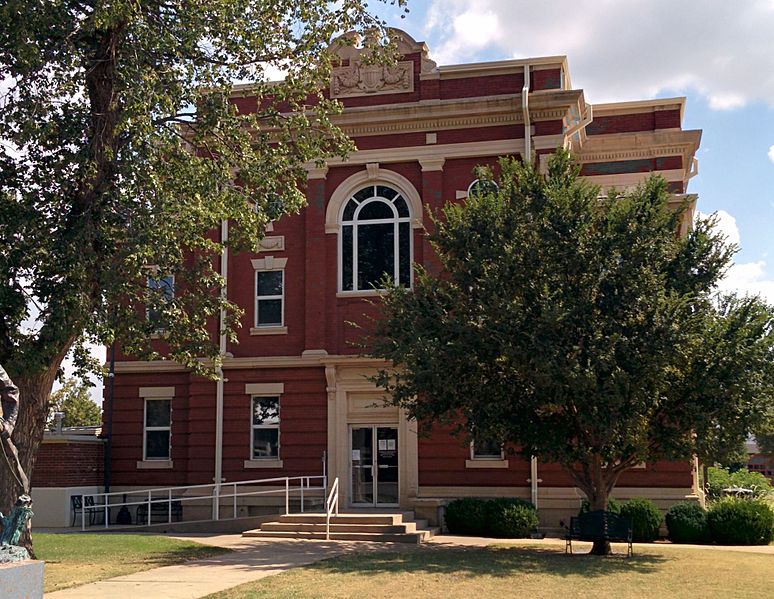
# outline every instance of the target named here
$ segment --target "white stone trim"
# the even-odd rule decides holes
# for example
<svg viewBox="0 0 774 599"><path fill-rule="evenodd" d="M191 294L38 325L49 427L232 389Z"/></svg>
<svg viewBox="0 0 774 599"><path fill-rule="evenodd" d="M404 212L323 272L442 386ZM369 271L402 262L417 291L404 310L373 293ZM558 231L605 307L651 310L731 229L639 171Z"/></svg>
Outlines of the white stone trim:
<svg viewBox="0 0 774 599"><path fill-rule="evenodd" d="M265 258L259 259L252 259L251 263L255 271L285 270L288 258L276 258L273 256L266 256Z"/></svg>
<svg viewBox="0 0 774 599"><path fill-rule="evenodd" d="M272 396L284 394L284 383L247 383L245 386L245 394L253 396Z"/></svg>
<svg viewBox="0 0 774 599"><path fill-rule="evenodd" d="M509 461L506 459L494 460L496 459L482 459L472 459L466 460L465 465L466 469L507 469L509 466Z"/></svg>
<svg viewBox="0 0 774 599"><path fill-rule="evenodd" d="M279 236L267 236L259 241L259 245L258 252L277 251L285 251L285 237L281 235Z"/></svg>
<svg viewBox="0 0 774 599"><path fill-rule="evenodd" d="M173 399L175 395L175 389L174 385L169 387L139 387L139 397L150 399Z"/></svg>
<svg viewBox="0 0 774 599"><path fill-rule="evenodd" d="M428 157L426 158L421 158L418 160L420 164L422 172L431 171L443 171L444 164L446 159L442 157Z"/></svg>
<svg viewBox="0 0 774 599"><path fill-rule="evenodd" d="M265 326L263 327L251 327L249 332L251 336L278 335L288 334L288 326Z"/></svg>
<svg viewBox="0 0 774 599"><path fill-rule="evenodd" d="M325 218L325 233L337 233L341 230L339 222L341 210L350 197L361 188L369 185L383 183L394 188L409 202L410 206L413 228L420 228L422 224L423 209L421 197L410 181L397 172L379 167L377 181L372 180L368 170L362 170L345 179L334 191L327 206ZM367 160L366 163L380 162L373 160ZM357 151L354 156L362 153Z"/></svg>
<svg viewBox="0 0 774 599"><path fill-rule="evenodd" d="M280 459L272 459L262 460L254 459L244 460L243 467L246 469L279 469L283 468L283 461Z"/></svg>
<svg viewBox="0 0 774 599"><path fill-rule="evenodd" d="M136 468L140 470L152 470L169 469L173 469L173 460L143 460L136 462Z"/></svg>
<svg viewBox="0 0 774 599"><path fill-rule="evenodd" d="M379 165L377 161L373 163L366 163L366 169L369 181L376 181L379 177Z"/></svg>
<svg viewBox="0 0 774 599"><path fill-rule="evenodd" d="M400 162L416 162L421 158L445 158L446 160L458 158L472 158L522 154L524 150L524 139L507 139L502 140L479 142L470 142L378 149L357 151L350 154L346 161L339 158L332 158L328 160L331 166L362 165L371 162L380 162L380 167L385 164ZM382 174L391 171L381 170ZM326 225L328 220L326 214Z"/></svg>
<svg viewBox="0 0 774 599"><path fill-rule="evenodd" d="M309 164L304 166L307 171L307 180L320 179L324 179L327 177L328 167L327 165L320 167L313 164Z"/></svg>

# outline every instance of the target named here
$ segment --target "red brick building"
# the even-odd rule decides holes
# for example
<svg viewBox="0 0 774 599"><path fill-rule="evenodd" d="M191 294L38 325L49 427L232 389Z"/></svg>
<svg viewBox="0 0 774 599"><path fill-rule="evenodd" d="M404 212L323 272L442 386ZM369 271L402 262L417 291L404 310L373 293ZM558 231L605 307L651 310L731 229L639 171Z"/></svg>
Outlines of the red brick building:
<svg viewBox="0 0 774 599"><path fill-rule="evenodd" d="M395 407L377 407L382 396L367 379L379 362L357 356L358 330L347 324L374 310L364 301L376 293L370 287L385 271L410 286L412 261L434 269L435 262L423 232L427 207L436 211L446 202L464 200L473 182L472 169L479 164L496 167L499 156L537 156L540 163L559 146L570 147L583 164L582 175L603 187L628 188L654 172L664 177L680 202L693 173L701 132L681 129L685 98L589 105L584 90L573 88L566 58L558 56L437 67L424 44L403 33L399 48L404 58L393 68L361 65L357 48L341 49L342 66L335 70L329 93L346 107L338 122L359 147L346 161L330 160L324 168L310 167L307 188L308 206L299 214L276 221L257 253L228 256L227 296L246 310L237 343L228 343L222 383L205 381L168 362L142 362L121 355L116 367L111 478L116 489L211 483L217 475L228 481L321 473L324 453L330 475L340 477L343 507L382 505L429 509L449 498L464 496L520 496L536 500L547 523L576 511L580 494L557 465L528 462L483 444L471 448L439 428L430 438L418 438L415 425ZM696 480L690 463L656 463L634 469L620 477L617 496L648 496L668 504L696 495ZM233 100L243 112L256 109L249 85L237 88ZM222 416L217 406L222 391Z"/></svg>

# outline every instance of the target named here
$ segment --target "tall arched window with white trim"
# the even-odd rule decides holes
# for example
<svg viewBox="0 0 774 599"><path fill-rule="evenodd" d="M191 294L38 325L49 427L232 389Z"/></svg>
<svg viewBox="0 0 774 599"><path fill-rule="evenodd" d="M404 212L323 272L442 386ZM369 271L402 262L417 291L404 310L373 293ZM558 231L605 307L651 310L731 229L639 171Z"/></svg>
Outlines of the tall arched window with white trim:
<svg viewBox="0 0 774 599"><path fill-rule="evenodd" d="M388 186L375 184L361 188L344 203L340 218L339 253L341 259L339 273L339 286L342 291L366 291L380 288L379 284L386 273L398 284L410 288L412 255L411 215L409 204L401 193Z"/></svg>

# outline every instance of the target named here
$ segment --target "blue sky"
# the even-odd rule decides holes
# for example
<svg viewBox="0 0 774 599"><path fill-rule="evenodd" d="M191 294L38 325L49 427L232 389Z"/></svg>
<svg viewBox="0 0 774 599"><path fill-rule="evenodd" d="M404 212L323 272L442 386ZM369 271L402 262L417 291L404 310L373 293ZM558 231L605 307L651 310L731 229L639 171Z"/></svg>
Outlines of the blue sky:
<svg viewBox="0 0 774 599"><path fill-rule="evenodd" d="M698 211L719 214L719 227L740 249L723 285L726 289L761 294L774 304L774 62L774 0L624 0L409 0L409 13L402 19L398 8L381 9L389 24L403 29L413 37L428 44L431 57L440 65L561 54L567 55L573 87L584 89L588 103L661 97L687 96L684 129L703 129L699 175L690 182L688 191L699 194Z"/></svg>

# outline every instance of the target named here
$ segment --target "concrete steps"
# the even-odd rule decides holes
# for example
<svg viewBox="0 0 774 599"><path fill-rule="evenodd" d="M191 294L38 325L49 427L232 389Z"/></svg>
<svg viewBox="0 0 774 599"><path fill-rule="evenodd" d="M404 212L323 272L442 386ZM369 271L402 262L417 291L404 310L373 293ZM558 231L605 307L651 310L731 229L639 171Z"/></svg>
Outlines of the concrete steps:
<svg viewBox="0 0 774 599"><path fill-rule="evenodd" d="M439 530L427 527L427 520L415 520L413 512L396 513L344 513L331 517L330 540L350 540L384 542L421 543L431 538ZM305 539L326 539L326 515L305 513L283 515L274 521L262 523L260 528L243 532L243 537Z"/></svg>

